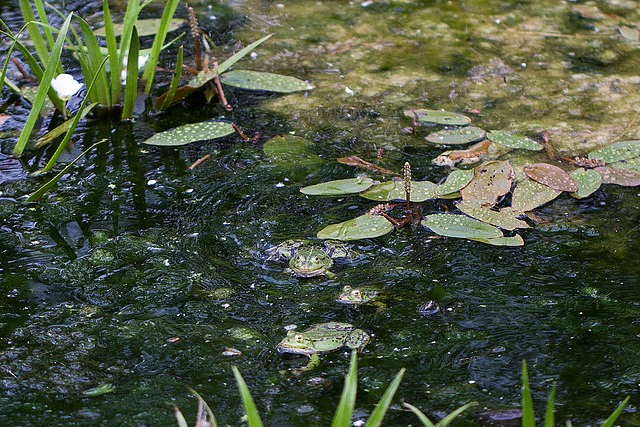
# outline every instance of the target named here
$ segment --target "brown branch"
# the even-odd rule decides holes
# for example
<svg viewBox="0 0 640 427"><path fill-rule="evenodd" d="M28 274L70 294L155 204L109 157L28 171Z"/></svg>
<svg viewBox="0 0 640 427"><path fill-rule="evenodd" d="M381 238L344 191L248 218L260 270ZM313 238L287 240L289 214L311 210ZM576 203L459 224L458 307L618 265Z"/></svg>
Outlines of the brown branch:
<svg viewBox="0 0 640 427"><path fill-rule="evenodd" d="M206 160L212 155L208 154L199 159L195 162L189 167L189 170L193 170L196 167L201 163Z"/></svg>
<svg viewBox="0 0 640 427"><path fill-rule="evenodd" d="M232 108L228 103L225 97L217 72L218 63L214 61L214 71L216 71L216 75L213 80L215 87L217 93L221 104L227 111L230 111Z"/></svg>
<svg viewBox="0 0 640 427"><path fill-rule="evenodd" d="M249 141L251 139L245 135L242 131L236 124L233 123L231 124L235 132L245 141Z"/></svg>

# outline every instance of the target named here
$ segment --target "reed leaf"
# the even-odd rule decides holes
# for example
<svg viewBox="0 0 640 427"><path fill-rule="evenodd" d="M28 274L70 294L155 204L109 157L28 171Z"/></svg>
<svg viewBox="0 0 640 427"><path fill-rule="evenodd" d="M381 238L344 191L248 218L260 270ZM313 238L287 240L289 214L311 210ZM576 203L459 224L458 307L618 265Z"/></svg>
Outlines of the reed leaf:
<svg viewBox="0 0 640 427"><path fill-rule="evenodd" d="M1 92L5 81L6 75L7 70L11 55L17 43L18 43L17 38L26 28L26 23L20 30L13 40L13 42L10 46L6 53L5 61L2 70L0 74L0 92ZM0 21L6 28L6 24L0 20Z"/></svg>
<svg viewBox="0 0 640 427"><path fill-rule="evenodd" d="M353 349L351 356L349 372L345 378L342 394L331 425L333 427L351 427L351 420L354 410L357 391L357 352Z"/></svg>
<svg viewBox="0 0 640 427"><path fill-rule="evenodd" d="M624 409L630 398L628 395L625 399L616 409L605 421L602 425L601 427L612 427L613 425Z"/></svg>
<svg viewBox="0 0 640 427"><path fill-rule="evenodd" d="M403 405L404 406L413 412L419 419L422 423L424 427L436 427L428 418L425 414L416 407L408 403L404 402Z"/></svg>
<svg viewBox="0 0 640 427"><path fill-rule="evenodd" d="M145 6L140 6L139 1L127 1L127 8L125 12L122 33L120 40L120 50L118 58L118 66L116 70L112 70L112 73L117 71L119 73L123 66L124 62L124 57L128 55L128 49L131 40L133 28L138 18L139 12Z"/></svg>
<svg viewBox="0 0 640 427"><path fill-rule="evenodd" d="M45 134L37 139L35 147L40 148L52 142L56 138L60 136L69 130L71 126L75 119L75 115L73 118L67 120L63 123ZM85 117L98 103L92 103L84 108L81 112L81 119Z"/></svg>
<svg viewBox="0 0 640 427"><path fill-rule="evenodd" d="M478 404L477 402L470 402L453 411L446 416L436 424L436 427L444 427L448 426L451 422L463 412L469 408Z"/></svg>
<svg viewBox="0 0 640 427"><path fill-rule="evenodd" d="M545 427L555 427L554 412L554 406L555 394L556 384L554 381L551 391L548 402L546 414L545 419Z"/></svg>
<svg viewBox="0 0 640 427"><path fill-rule="evenodd" d="M58 35L47 64L45 68L44 74L40 82L40 86L35 100L22 132L14 149L13 154L17 157L21 155L24 149L38 118L39 113L43 105L59 62L64 41L69 28L73 13L69 13Z"/></svg>
<svg viewBox="0 0 640 427"><path fill-rule="evenodd" d="M397 390L402 380L402 378L405 372L405 368L402 368L395 377L391 384L387 388L377 405L375 409L368 419L364 427L377 427L381 426L383 420Z"/></svg>
<svg viewBox="0 0 640 427"><path fill-rule="evenodd" d="M181 45L179 49L175 68L174 75L171 82L169 90L167 93L163 102L159 109L160 111L164 111L168 109L171 104L177 90L180 81L182 69L183 59L183 46Z"/></svg>
<svg viewBox="0 0 640 427"><path fill-rule="evenodd" d="M32 41L37 54L43 64L48 63L50 58L49 50L46 45L45 41L36 24L36 18L29 0L19 0L19 4L23 18L27 26L31 41Z"/></svg>
<svg viewBox="0 0 640 427"><path fill-rule="evenodd" d="M134 106L137 95L138 75L138 70L139 40L136 27L134 26L133 28L127 64L127 71L124 102L122 113L122 120L132 119ZM114 78L113 71L112 73L112 78Z"/></svg>
<svg viewBox="0 0 640 427"><path fill-rule="evenodd" d="M33 193L27 198L26 202L35 202L39 201L41 197L57 183L64 175L68 173L74 164L87 153L95 147L100 144L106 141L106 139L104 139L92 145L75 159L71 162L60 172L49 181Z"/></svg>
<svg viewBox="0 0 640 427"><path fill-rule="evenodd" d="M523 360L522 367L522 427L535 427L535 418L532 400L530 390L527 368L525 359Z"/></svg>
<svg viewBox="0 0 640 427"><path fill-rule="evenodd" d="M122 87L118 72L121 68L119 60L117 44L110 11L107 0L103 0L103 11L105 26L105 35L109 58L110 69L111 99L112 105L120 102Z"/></svg>
<svg viewBox="0 0 640 427"><path fill-rule="evenodd" d="M221 74L253 50L259 45L271 37L274 34L270 34L252 43L246 47L242 49L232 56L220 64L218 66L217 70L218 74Z"/></svg>
<svg viewBox="0 0 640 427"><path fill-rule="evenodd" d="M111 105L110 87L107 76L106 71L102 65L103 61L103 56L100 51L100 47L96 38L87 22L83 18L77 17L83 36L88 56L88 74L84 74L86 77L91 76L97 76L98 78L93 88L89 93L91 99L97 101L103 105ZM120 79L117 70L111 69L111 79Z"/></svg>
<svg viewBox="0 0 640 427"><path fill-rule="evenodd" d="M43 173L51 170L55 164L57 160L69 142L72 135L75 130L85 108L87 102L89 98L88 94L91 89L94 85L99 77L99 73L96 73L93 78L91 83L88 89L87 94L84 98L81 104L80 108L76 114L64 138L61 142L56 151L47 163L41 172ZM108 58L105 58L102 62L99 69L97 71L101 71Z"/></svg>
<svg viewBox="0 0 640 427"><path fill-rule="evenodd" d="M47 47L49 48L54 45L54 41L51 30L49 27L49 23L42 0L34 0L34 4L39 17L40 23L44 24L43 29L47 43ZM62 72L62 68L60 64L59 72Z"/></svg>
<svg viewBox="0 0 640 427"><path fill-rule="evenodd" d="M209 420L211 424L211 427L218 427L217 422L213 413L209 406L199 393L198 393L193 389L189 387L187 387L191 393L195 395L198 399L199 403L203 405L209 417Z"/></svg>
<svg viewBox="0 0 640 427"><path fill-rule="evenodd" d="M247 417L248 427L262 427L263 425L258 413L256 406L248 388L239 371L234 365L232 368L243 403L243 404Z"/></svg>
<svg viewBox="0 0 640 427"><path fill-rule="evenodd" d="M151 53L149 57L148 62L142 77L143 81L147 81L144 92L149 95L160 52L169 29L169 26L176 10L179 0L168 0L161 19L161 23L159 27L153 43Z"/></svg>

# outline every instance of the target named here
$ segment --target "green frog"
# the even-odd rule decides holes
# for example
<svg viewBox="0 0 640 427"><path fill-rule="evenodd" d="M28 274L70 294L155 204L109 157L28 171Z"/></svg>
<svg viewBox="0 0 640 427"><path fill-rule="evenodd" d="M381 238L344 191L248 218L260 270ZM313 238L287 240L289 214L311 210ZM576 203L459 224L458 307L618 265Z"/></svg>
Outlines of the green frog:
<svg viewBox="0 0 640 427"><path fill-rule="evenodd" d="M342 291L336 299L336 301L344 304L348 304L357 306L363 303L368 302L375 298L378 294L378 290L372 287L364 286L366 287L353 288L347 285L343 287Z"/></svg>
<svg viewBox="0 0 640 427"><path fill-rule="evenodd" d="M289 270L295 275L301 277L313 277L323 275L332 275L329 270L333 264L333 260L337 258L345 258L350 256L349 248L343 243L338 241L324 241L320 243L314 243L307 241L297 240L289 240L267 250L270 259L276 259L283 258L289 261Z"/></svg>
<svg viewBox="0 0 640 427"><path fill-rule="evenodd" d="M304 368L299 369L299 371L304 371L312 369L319 364L319 355L338 350L345 347L359 351L370 342L370 337L365 331L356 328L352 325L347 323L333 321L324 323L317 324L302 332L298 332L294 330L290 330L285 338L277 345L276 349L281 353L287 353L300 354L309 357L310 361Z"/></svg>

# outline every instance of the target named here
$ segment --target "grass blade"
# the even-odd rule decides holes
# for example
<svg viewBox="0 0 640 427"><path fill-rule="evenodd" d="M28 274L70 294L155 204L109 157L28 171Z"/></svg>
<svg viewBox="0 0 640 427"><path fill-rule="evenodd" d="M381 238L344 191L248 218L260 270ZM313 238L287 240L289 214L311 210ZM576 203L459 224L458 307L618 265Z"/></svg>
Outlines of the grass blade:
<svg viewBox="0 0 640 427"><path fill-rule="evenodd" d="M44 135L38 138L36 142L35 148L40 148L52 142L56 138L60 136L69 130L71 126L75 119L75 117L65 121L65 122L48 132ZM81 119L85 117L98 103L93 103L81 110Z"/></svg>
<svg viewBox="0 0 640 427"><path fill-rule="evenodd" d="M169 25L174 15L179 2L179 0L168 0L161 19L161 23L159 27L152 46L150 55L142 78L146 83L144 92L149 95L151 87L160 53L163 44L169 29Z"/></svg>
<svg viewBox="0 0 640 427"><path fill-rule="evenodd" d="M367 421L365 427L381 426L383 420L397 390L402 380L402 378L405 372L405 368L402 368L395 377L391 384L388 387L378 403L375 409Z"/></svg>
<svg viewBox="0 0 640 427"><path fill-rule="evenodd" d="M93 93L92 99L96 99L101 105L111 105L109 86L106 71L102 66L103 58L98 42L89 25L84 19L77 17L83 36L87 51L88 67L89 74L84 74L90 76L99 76L95 84L90 94ZM112 78L119 78L117 70L112 71ZM113 75L115 71L115 76Z"/></svg>
<svg viewBox="0 0 640 427"><path fill-rule="evenodd" d="M626 398L616 409L605 421L602 425L601 427L612 427L614 423L622 412L624 408L628 402L631 396L627 396Z"/></svg>
<svg viewBox="0 0 640 427"><path fill-rule="evenodd" d="M551 391L548 402L546 414L545 419L545 427L555 427L554 412L554 406L555 394L556 384L554 381Z"/></svg>
<svg viewBox="0 0 640 427"><path fill-rule="evenodd" d="M446 416L440 421L436 424L436 427L445 427L449 425L454 419L469 408L473 406L477 405L477 402L470 402L466 404L455 410Z"/></svg>
<svg viewBox="0 0 640 427"><path fill-rule="evenodd" d="M159 109L164 112L171 104L177 90L180 81L182 69L183 59L183 46L180 46L179 50L173 78L171 82L169 91L167 93L163 102Z"/></svg>
<svg viewBox="0 0 640 427"><path fill-rule="evenodd" d="M138 70L139 40L136 27L134 26L133 28L127 64L127 72L125 89L124 102L122 113L122 120L132 119L134 106L137 95L138 85ZM116 78L115 77L112 73L112 78Z"/></svg>
<svg viewBox="0 0 640 427"><path fill-rule="evenodd" d="M40 111L43 105L48 92L50 88L51 81L59 63L62 49L65 38L68 31L73 13L69 13L59 33L53 48L38 90L36 98L26 122L23 130L14 149L13 154L17 157L21 155L24 149L37 120Z"/></svg>
<svg viewBox="0 0 640 427"><path fill-rule="evenodd" d="M256 407L252 397L249 390L240 373L237 367L233 366L232 368L238 387L243 403L244 408L247 416L248 422L249 427L262 427L263 425L261 421Z"/></svg>
<svg viewBox="0 0 640 427"><path fill-rule="evenodd" d="M332 427L349 427L351 424L351 420L354 410L357 391L357 353L354 349L351 355L350 368L345 380L341 397L332 422Z"/></svg>
<svg viewBox="0 0 640 427"><path fill-rule="evenodd" d="M50 56L49 51L39 29L36 24L36 18L29 0L19 0L20 9L24 20L27 25L27 28L37 54L43 64L49 63Z"/></svg>
<svg viewBox="0 0 640 427"><path fill-rule="evenodd" d="M100 144L106 141L106 139L104 139L92 145L75 159L71 162L59 173L49 181L33 193L27 198L26 202L35 202L39 201L42 196L49 190L66 174L67 174L74 164L87 153L95 147Z"/></svg>
<svg viewBox="0 0 640 427"><path fill-rule="evenodd" d="M40 22L44 24L43 29L47 43L47 46L50 47L54 45L54 40L51 31L49 27L49 23L44 7L42 0L34 0L34 4L36 8ZM60 66L59 72L62 72L62 68Z"/></svg>
<svg viewBox="0 0 640 427"><path fill-rule="evenodd" d="M404 406L413 412L419 419L422 423L424 427L436 427L428 418L425 414L416 407L408 403L404 402L403 405Z"/></svg>
<svg viewBox="0 0 640 427"><path fill-rule="evenodd" d="M98 78L98 74L95 74L89 87L87 93L84 98L79 109L74 118L64 138L61 142L56 151L49 160L45 167L41 171L42 173L47 172L51 170L55 164L57 160L69 142L73 133L75 130L85 108L87 102L89 98L88 94ZM99 71L100 71L106 62L108 58L105 58L100 66Z"/></svg>
<svg viewBox="0 0 640 427"><path fill-rule="evenodd" d="M11 55L15 47L17 42L17 38L27 26L25 24L20 30L13 40L13 42L9 48L6 53L6 58L0 76L0 93L2 89L5 81L5 79L7 70ZM7 25L0 20L5 27Z"/></svg>
<svg viewBox="0 0 640 427"><path fill-rule="evenodd" d="M525 360L523 360L522 367L522 427L535 427L535 418L528 377L527 369Z"/></svg>
<svg viewBox="0 0 640 427"><path fill-rule="evenodd" d="M122 89L119 73L120 67L116 38L113 26L113 24L107 0L103 0L103 11L105 26L105 35L109 58L110 69L111 97L111 105L117 104L119 103Z"/></svg>
<svg viewBox="0 0 640 427"><path fill-rule="evenodd" d="M118 74L124 65L124 57L128 54L127 50L129 46L133 28L138 18L139 13L142 8L137 0L127 2L127 8L125 12L122 33L120 39L120 50L118 58Z"/></svg>
<svg viewBox="0 0 640 427"><path fill-rule="evenodd" d="M239 60L248 54L259 45L271 37L274 34L270 34L252 43L248 46L242 49L238 52L217 66L218 74L221 74L233 65Z"/></svg>

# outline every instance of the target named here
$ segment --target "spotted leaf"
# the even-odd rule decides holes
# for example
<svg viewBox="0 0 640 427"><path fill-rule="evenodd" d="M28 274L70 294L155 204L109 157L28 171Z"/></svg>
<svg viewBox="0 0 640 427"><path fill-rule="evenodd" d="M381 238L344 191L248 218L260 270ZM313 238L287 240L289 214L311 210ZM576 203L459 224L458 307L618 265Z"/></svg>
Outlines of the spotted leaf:
<svg viewBox="0 0 640 427"><path fill-rule="evenodd" d="M505 236L497 238L485 239L480 238L476 239L470 239L480 242L488 244L495 246L524 246L524 241L520 235L516 234L513 236Z"/></svg>
<svg viewBox="0 0 640 427"><path fill-rule="evenodd" d="M415 118L420 122L441 124L444 125L467 125L472 121L469 117L455 113L448 112L441 110L418 109L416 110L405 110L404 115L408 117Z"/></svg>
<svg viewBox="0 0 640 427"><path fill-rule="evenodd" d="M178 146L187 144L193 142L205 140L210 140L223 137L235 132L231 124L226 122L201 122L199 123L187 124L170 130L158 133L143 142L146 144L160 146Z"/></svg>
<svg viewBox="0 0 640 427"><path fill-rule="evenodd" d="M579 199L584 198L590 195L598 189L602 183L602 178L597 172L591 169L586 169L580 168L570 172L571 177L578 183L578 191L570 193L572 196Z"/></svg>
<svg viewBox="0 0 640 427"><path fill-rule="evenodd" d="M406 200L406 196L403 181L387 181L373 186L363 193L359 195L370 200L380 201L401 200ZM412 202L422 202L437 197L435 193L437 185L429 181L411 181L411 190L410 197Z"/></svg>
<svg viewBox="0 0 640 427"><path fill-rule="evenodd" d="M604 166L605 167L599 167L592 169L600 175L602 179L602 183L609 184L615 184L623 186L636 186L640 185L640 174L629 170L612 168Z"/></svg>
<svg viewBox="0 0 640 427"><path fill-rule="evenodd" d="M468 217L464 215L446 214L436 214L425 217L421 224L430 229L437 234L448 237L475 239L481 238L485 239L498 238L503 236L502 232L497 228L491 225Z"/></svg>
<svg viewBox="0 0 640 427"><path fill-rule="evenodd" d="M323 159L312 151L313 143L307 139L297 136L287 135L273 137L266 142L262 148L271 161L281 164L302 165L323 162Z"/></svg>
<svg viewBox="0 0 640 427"><path fill-rule="evenodd" d="M506 161L490 161L484 163L475 169L473 178L468 185L461 190L461 195L464 200L474 200L479 202L484 205L493 205L497 203L498 198L510 191L514 176L514 172L510 163Z"/></svg>
<svg viewBox="0 0 640 427"><path fill-rule="evenodd" d="M450 129L446 129L429 134L425 139L430 142L437 144L454 145L464 144L478 141L485 138L486 133L483 129L473 126L467 126L462 128Z"/></svg>
<svg viewBox="0 0 640 427"><path fill-rule="evenodd" d="M461 201L456 207L466 214L476 219L507 230L513 230L517 228L527 228L530 226L524 221L517 219L517 217L523 215L523 212L517 211L511 207L505 207L499 210L494 210L488 207L484 207L476 201Z"/></svg>
<svg viewBox="0 0 640 427"><path fill-rule="evenodd" d="M221 77L221 82L227 85L244 89L285 93L310 90L314 88L315 86L294 77L270 73L241 70L224 73Z"/></svg>
<svg viewBox="0 0 640 427"><path fill-rule="evenodd" d="M460 169L452 172L448 175L445 181L436 188L436 196L442 196L457 192L466 186L471 180L473 178L474 172L473 170L464 170Z"/></svg>
<svg viewBox="0 0 640 427"><path fill-rule="evenodd" d="M533 180L559 191L563 191L574 192L578 191L578 183L566 172L557 166L546 163L537 163L525 166L524 171L527 176Z"/></svg>
<svg viewBox="0 0 640 427"><path fill-rule="evenodd" d="M522 149L535 151L539 151L543 149L542 144L524 136L511 134L504 131L490 131L487 135L487 139L500 145L506 147L516 149Z"/></svg>
<svg viewBox="0 0 640 427"><path fill-rule="evenodd" d="M629 141L625 141L617 142L597 150L593 151L588 154L588 159L597 159L605 161L607 163L611 163L623 160L625 160L640 156L640 140L631 140Z"/></svg>
<svg viewBox="0 0 640 427"><path fill-rule="evenodd" d="M353 178L349 179L336 180L305 187L300 190L302 193L310 195L339 195L359 193L369 188L373 184L373 180L370 178Z"/></svg>
<svg viewBox="0 0 640 427"><path fill-rule="evenodd" d="M386 234L392 231L394 227L388 220L381 216L373 215L363 215L341 223L329 225L317 233L317 237L321 239L333 239L345 241L378 237Z"/></svg>
<svg viewBox="0 0 640 427"><path fill-rule="evenodd" d="M515 210L525 212L530 211L556 198L561 192L528 178L518 183L513 192L512 201L512 206Z"/></svg>

